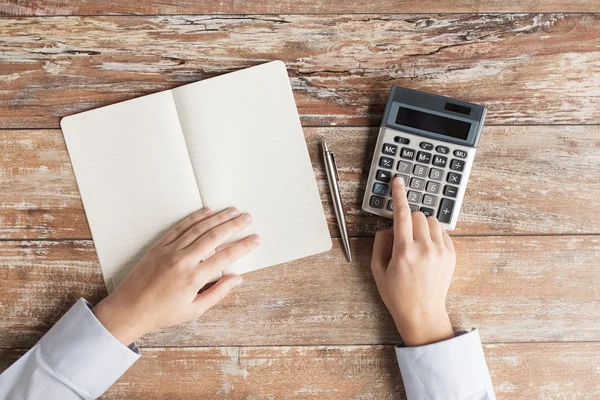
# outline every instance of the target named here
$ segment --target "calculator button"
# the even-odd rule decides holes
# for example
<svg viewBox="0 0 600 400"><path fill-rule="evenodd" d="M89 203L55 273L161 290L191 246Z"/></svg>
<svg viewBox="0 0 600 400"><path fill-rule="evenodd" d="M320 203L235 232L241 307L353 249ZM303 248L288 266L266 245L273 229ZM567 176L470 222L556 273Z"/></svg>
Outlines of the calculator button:
<svg viewBox="0 0 600 400"><path fill-rule="evenodd" d="M384 154L394 156L396 155L397 147L396 145L388 144L387 143L383 145L382 152Z"/></svg>
<svg viewBox="0 0 600 400"><path fill-rule="evenodd" d="M376 208L382 209L383 208L385 203L385 199L383 197L375 196L371 196L370 201L369 203L371 207Z"/></svg>
<svg viewBox="0 0 600 400"><path fill-rule="evenodd" d="M426 177L429 168L421 165L416 164L414 167L413 172L414 175L417 176L422 177Z"/></svg>
<svg viewBox="0 0 600 400"><path fill-rule="evenodd" d="M422 203L427 206L435 207L437 203L437 197L430 195L425 194L423 197Z"/></svg>
<svg viewBox="0 0 600 400"><path fill-rule="evenodd" d="M449 172L447 176L447 182L459 185L461 180L461 175L456 173L450 172Z"/></svg>
<svg viewBox="0 0 600 400"><path fill-rule="evenodd" d="M394 139L395 142L398 143L405 144L409 144L409 139L397 136Z"/></svg>
<svg viewBox="0 0 600 400"><path fill-rule="evenodd" d="M425 207L421 207L420 210L426 216L434 216L434 209L429 208Z"/></svg>
<svg viewBox="0 0 600 400"><path fill-rule="evenodd" d="M458 150L458 148L456 151L455 149L453 154L457 157L462 158L466 158L467 156L467 152L462 150Z"/></svg>
<svg viewBox="0 0 600 400"><path fill-rule="evenodd" d="M410 188L411 188L419 190L423 190L424 189L425 181L421 179L417 178L413 178L411 179Z"/></svg>
<svg viewBox="0 0 600 400"><path fill-rule="evenodd" d="M415 155L415 151L413 149L407 148L402 148L401 150L400 157L406 159L410 160L414 159Z"/></svg>
<svg viewBox="0 0 600 400"><path fill-rule="evenodd" d="M381 157L379 162L379 166L389 169L393 168L394 159L386 157Z"/></svg>
<svg viewBox="0 0 600 400"><path fill-rule="evenodd" d="M436 166L444 168L445 167L447 162L447 158L442 156L436 155L433 158L433 165Z"/></svg>
<svg viewBox="0 0 600 400"><path fill-rule="evenodd" d="M448 154L450 150L448 147L439 145L441 146L437 146L435 150L436 150L436 152L443 154Z"/></svg>
<svg viewBox="0 0 600 400"><path fill-rule="evenodd" d="M429 150L433 149L433 145L431 143L425 142L421 142L419 146L424 150Z"/></svg>
<svg viewBox="0 0 600 400"><path fill-rule="evenodd" d="M395 177L400 177L404 180L405 186L408 186L409 184L409 176L400 174L395 174Z"/></svg>
<svg viewBox="0 0 600 400"><path fill-rule="evenodd" d="M432 156L431 153L420 151L419 151L417 155L417 161L423 163L429 164Z"/></svg>
<svg viewBox="0 0 600 400"><path fill-rule="evenodd" d="M419 206L415 204L409 204L409 209L410 207L411 212L419 211Z"/></svg>
<svg viewBox="0 0 600 400"><path fill-rule="evenodd" d="M377 195L386 196L388 192L388 185L381 183L375 183L373 187L373 193Z"/></svg>
<svg viewBox="0 0 600 400"><path fill-rule="evenodd" d="M463 171L465 164L464 160L452 159L450 165L450 169L456 171Z"/></svg>
<svg viewBox="0 0 600 400"><path fill-rule="evenodd" d="M387 209L390 211L393 211L393 200L389 200L387 205Z"/></svg>
<svg viewBox="0 0 600 400"><path fill-rule="evenodd" d="M426 185L426 187L425 191L429 193L438 193L440 189L440 184L436 182L430 181L428 181Z"/></svg>
<svg viewBox="0 0 600 400"><path fill-rule="evenodd" d="M408 202L413 203L419 203L421 200L422 194L418 192L414 191L409 191L407 195Z"/></svg>
<svg viewBox="0 0 600 400"><path fill-rule="evenodd" d="M412 167L412 163L411 163L404 161L400 161L398 162L397 171L405 173L410 174Z"/></svg>
<svg viewBox="0 0 600 400"><path fill-rule="evenodd" d="M391 172L383 170L377 170L376 176L375 179L379 181L386 182L386 183L390 182L391 178Z"/></svg>
<svg viewBox="0 0 600 400"><path fill-rule="evenodd" d="M443 198L440 205L438 213L438 221L442 223L449 223L451 219L454 205L454 201L450 199L444 198Z"/></svg>
<svg viewBox="0 0 600 400"><path fill-rule="evenodd" d="M444 171L439 169L433 168L432 167L429 176L429 178L437 181L441 181L443 179Z"/></svg>
<svg viewBox="0 0 600 400"><path fill-rule="evenodd" d="M445 197L446 196L454 198L457 196L458 191L458 187L453 186L449 185L445 185L443 193Z"/></svg>

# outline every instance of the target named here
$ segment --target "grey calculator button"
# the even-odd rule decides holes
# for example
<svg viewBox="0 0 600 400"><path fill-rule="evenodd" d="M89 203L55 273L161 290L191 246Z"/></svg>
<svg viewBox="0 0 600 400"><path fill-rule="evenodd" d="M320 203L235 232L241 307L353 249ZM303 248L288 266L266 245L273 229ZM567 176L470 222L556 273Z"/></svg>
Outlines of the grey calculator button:
<svg viewBox="0 0 600 400"><path fill-rule="evenodd" d="M444 154L448 154L450 150L448 147L439 145L441 146L437 146L435 150L439 153Z"/></svg>
<svg viewBox="0 0 600 400"><path fill-rule="evenodd" d="M422 179L412 177L410 184L410 188L416 189L419 190L423 190L425 185L425 181Z"/></svg>
<svg viewBox="0 0 600 400"><path fill-rule="evenodd" d="M395 138L394 136L394 141L398 143L405 144L409 144L410 142L410 140L409 139L397 136Z"/></svg>
<svg viewBox="0 0 600 400"><path fill-rule="evenodd" d="M465 164L464 160L452 159L450 165L450 169L456 171L463 171Z"/></svg>
<svg viewBox="0 0 600 400"><path fill-rule="evenodd" d="M383 197L375 196L371 196L370 201L369 203L371 207L375 208L379 208L381 209L383 208L385 204L385 200Z"/></svg>
<svg viewBox="0 0 600 400"><path fill-rule="evenodd" d="M382 168L392 169L393 167L394 160L392 158L386 157L381 157L379 162L379 166L384 167Z"/></svg>
<svg viewBox="0 0 600 400"><path fill-rule="evenodd" d="M400 161L398 162L397 171L405 173L410 174L412 167L412 163L411 163L404 161Z"/></svg>
<svg viewBox="0 0 600 400"><path fill-rule="evenodd" d="M431 143L427 142L422 142L418 145L424 150L429 150L433 149L433 145Z"/></svg>
<svg viewBox="0 0 600 400"><path fill-rule="evenodd" d="M430 181L428 181L426 185L426 187L425 191L429 193L438 193L440 189L441 184L436 182Z"/></svg>
<svg viewBox="0 0 600 400"><path fill-rule="evenodd" d="M414 159L415 155L415 150L406 147L401 149L400 156L402 158L410 160Z"/></svg>
<svg viewBox="0 0 600 400"><path fill-rule="evenodd" d="M433 165L435 166L444 168L445 167L447 162L447 158L442 156L436 155L434 155L433 160Z"/></svg>
<svg viewBox="0 0 600 400"><path fill-rule="evenodd" d="M407 198L408 198L408 202L413 203L419 203L421 199L422 195L421 193L414 191L408 191Z"/></svg>
<svg viewBox="0 0 600 400"><path fill-rule="evenodd" d="M444 223L449 223L451 219L454 205L454 201L446 198L443 198L440 205L437 218L439 222Z"/></svg>
<svg viewBox="0 0 600 400"><path fill-rule="evenodd" d="M417 176L422 177L426 177L427 175L428 169L429 168L424 166L416 164L414 167L413 172L414 175Z"/></svg>
<svg viewBox="0 0 600 400"><path fill-rule="evenodd" d="M431 153L426 152L422 151L419 151L417 154L417 161L423 163L429 164L432 156Z"/></svg>
<svg viewBox="0 0 600 400"><path fill-rule="evenodd" d="M425 216L433 216L435 211L434 209L429 208L425 207L421 207L420 210L422 212L423 212Z"/></svg>
<svg viewBox="0 0 600 400"><path fill-rule="evenodd" d="M409 182L409 176L400 174L395 174L395 177L400 177L404 180L405 186L407 186L408 188Z"/></svg>
<svg viewBox="0 0 600 400"><path fill-rule="evenodd" d="M383 146L382 151L383 154L394 156L396 155L397 147L396 145L389 144L385 143Z"/></svg>
<svg viewBox="0 0 600 400"><path fill-rule="evenodd" d="M437 181L441 181L443 179L444 171L439 169L433 168L432 167L429 176L429 178Z"/></svg>
<svg viewBox="0 0 600 400"><path fill-rule="evenodd" d="M391 173L390 171L382 170L377 170L376 176L375 178L376 180L384 182L389 183L391 179Z"/></svg>
<svg viewBox="0 0 600 400"><path fill-rule="evenodd" d="M449 185L445 185L443 193L445 197L446 196L454 198L457 196L458 191L458 187L453 186Z"/></svg>
<svg viewBox="0 0 600 400"><path fill-rule="evenodd" d="M374 184L373 189L373 193L377 195L386 196L388 192L388 185L381 183L378 182Z"/></svg>
<svg viewBox="0 0 600 400"><path fill-rule="evenodd" d="M458 148L456 151L455 149L453 154L457 157L462 158L466 158L467 156L467 152L462 150L458 150Z"/></svg>
<svg viewBox="0 0 600 400"><path fill-rule="evenodd" d="M389 200L387 205L387 209L390 211L393 211L393 200Z"/></svg>
<svg viewBox="0 0 600 400"><path fill-rule="evenodd" d="M449 172L447 178L447 182L449 183L456 184L456 185L460 184L461 179L461 175L457 173L451 172Z"/></svg>
<svg viewBox="0 0 600 400"><path fill-rule="evenodd" d="M423 196L423 198L422 203L427 206L434 207L436 206L437 202L437 197L430 195L427 194Z"/></svg>
<svg viewBox="0 0 600 400"><path fill-rule="evenodd" d="M419 206L415 204L409 204L409 207L412 212L419 211Z"/></svg>

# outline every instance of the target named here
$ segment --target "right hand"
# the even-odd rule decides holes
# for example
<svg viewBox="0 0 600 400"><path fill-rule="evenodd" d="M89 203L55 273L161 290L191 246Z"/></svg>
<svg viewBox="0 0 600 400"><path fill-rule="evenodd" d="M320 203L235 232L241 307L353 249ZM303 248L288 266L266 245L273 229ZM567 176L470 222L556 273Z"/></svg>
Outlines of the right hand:
<svg viewBox="0 0 600 400"><path fill-rule="evenodd" d="M219 248L233 236L253 223L250 214L240 214L238 210L232 207L213 215L211 209L205 208L189 216L157 242L139 262L118 288L96 306L93 311L97 318L112 335L127 346L141 336L151 331L197 318L221 300L236 286L243 282L239 275L229 275L222 278L213 286L199 294L200 289L232 263L257 248L260 241L259 235L253 235L232 243L223 249Z"/></svg>
<svg viewBox="0 0 600 400"><path fill-rule="evenodd" d="M401 336L407 346L417 346L433 343L453 337L452 329L445 305L446 297L456 262L454 249L451 239L434 216L427 217L421 212L411 212L406 196L404 183L401 178L395 178L392 183L393 213L393 228L376 232L371 266L377 286L383 301L390 312Z"/></svg>

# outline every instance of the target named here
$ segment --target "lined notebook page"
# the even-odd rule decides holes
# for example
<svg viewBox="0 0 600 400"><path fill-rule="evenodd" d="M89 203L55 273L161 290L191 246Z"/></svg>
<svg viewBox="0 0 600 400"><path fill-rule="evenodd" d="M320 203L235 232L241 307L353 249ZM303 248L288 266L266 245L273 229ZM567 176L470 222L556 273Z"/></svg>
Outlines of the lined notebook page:
<svg viewBox="0 0 600 400"><path fill-rule="evenodd" d="M279 61L269 63L180 87L172 91L200 192L205 205L217 210L233 205L252 214L254 218L253 226L241 233L236 239L255 232L261 234L262 242L258 249L236 263L223 273L242 273L317 253L331 249L331 241L285 65Z"/></svg>
<svg viewBox="0 0 600 400"><path fill-rule="evenodd" d="M61 124L108 291L112 291L135 265L153 243L177 222L191 213L201 208L202 204L171 92L167 91L151 95L63 118Z"/></svg>

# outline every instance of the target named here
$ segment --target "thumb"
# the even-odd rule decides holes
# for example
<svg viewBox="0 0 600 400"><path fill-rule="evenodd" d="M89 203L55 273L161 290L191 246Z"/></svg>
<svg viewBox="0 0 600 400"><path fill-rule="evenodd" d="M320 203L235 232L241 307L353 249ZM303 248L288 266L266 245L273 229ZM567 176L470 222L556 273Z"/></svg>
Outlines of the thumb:
<svg viewBox="0 0 600 400"><path fill-rule="evenodd" d="M237 275L229 275L222 278L215 284L211 287L198 295L192 304L195 313L198 317L214 306L226 297L232 289L240 285L243 280L241 276Z"/></svg>

